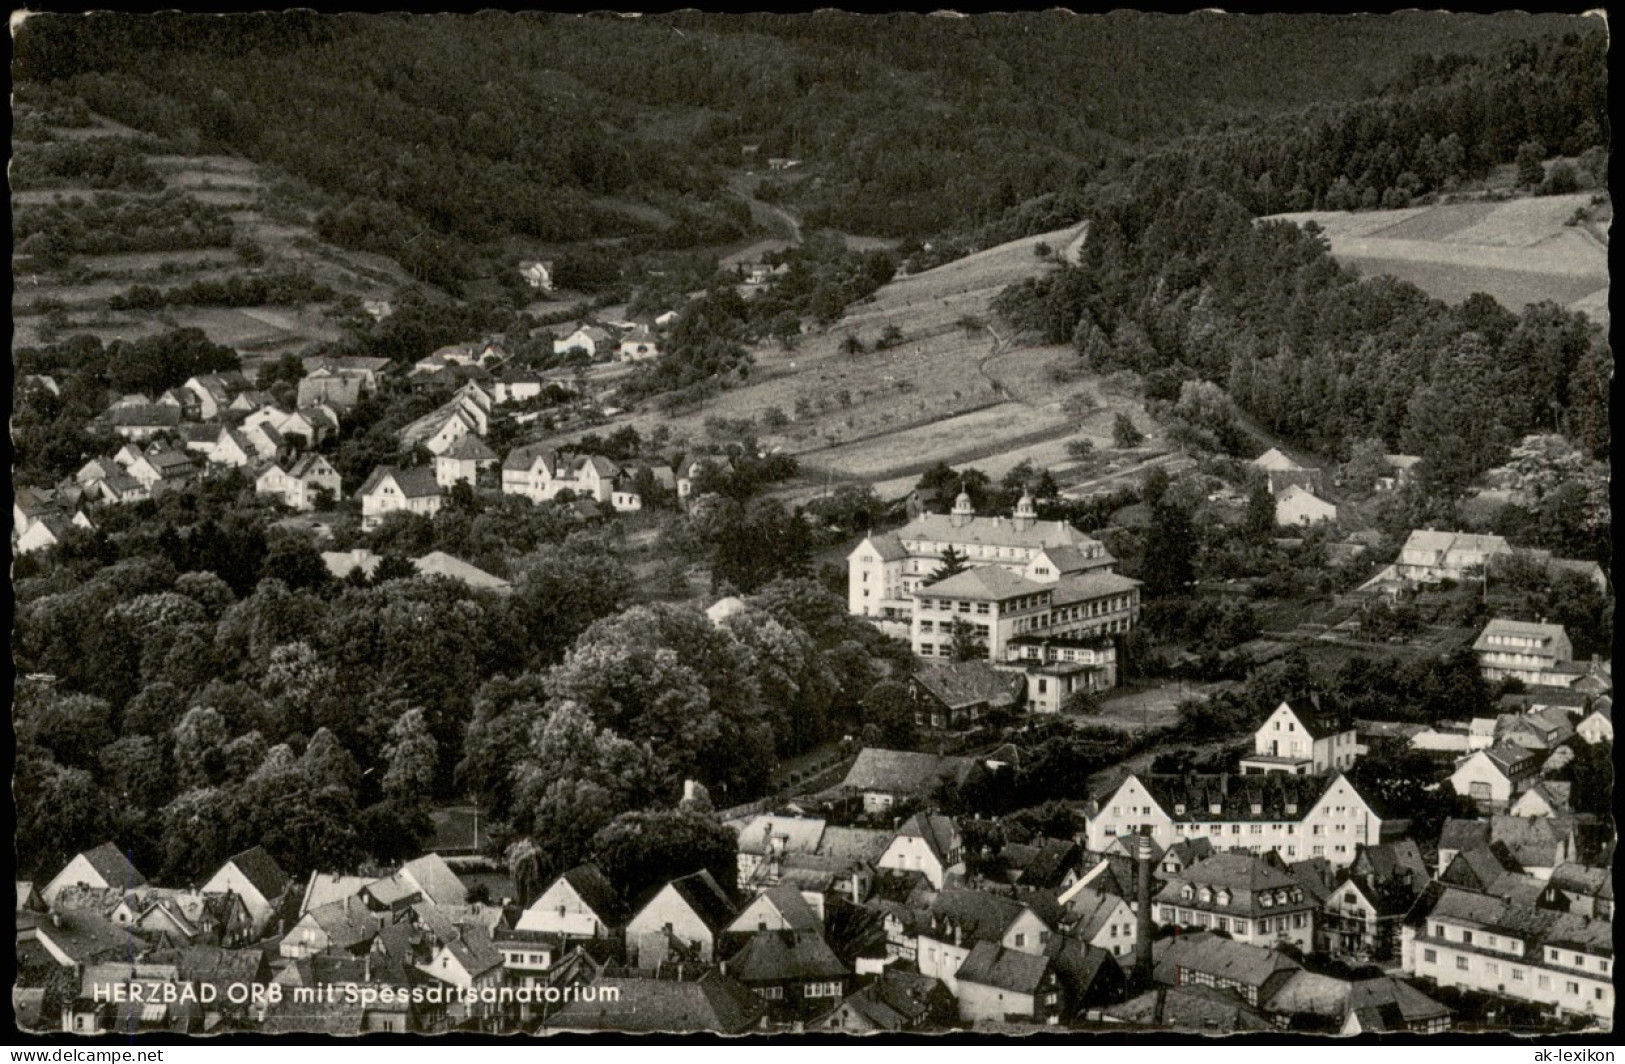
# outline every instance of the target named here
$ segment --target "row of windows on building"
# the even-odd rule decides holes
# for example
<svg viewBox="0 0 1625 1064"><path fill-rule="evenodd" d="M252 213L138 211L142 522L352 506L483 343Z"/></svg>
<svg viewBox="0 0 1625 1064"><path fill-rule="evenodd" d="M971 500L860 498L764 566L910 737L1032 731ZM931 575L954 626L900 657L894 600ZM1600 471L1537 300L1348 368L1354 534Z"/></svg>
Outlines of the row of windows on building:
<svg viewBox="0 0 1625 1064"><path fill-rule="evenodd" d="M840 998L842 994L841 984L837 982L811 982L804 985L803 998ZM756 987L756 994L766 1000L775 1001L782 1000L784 996L784 988L780 986Z"/></svg>
<svg viewBox="0 0 1625 1064"><path fill-rule="evenodd" d="M1471 930L1461 928L1458 940L1465 945L1481 945L1486 949L1499 950L1515 955L1522 955L1524 951L1520 942L1514 939L1503 939L1493 934L1485 934L1482 943L1478 939L1478 934ZM1545 958L1549 963L1564 964L1564 953L1559 948L1547 946L1545 950ZM1444 940L1450 940L1447 925L1435 923L1433 927L1433 937ZM1572 968L1587 969L1586 955L1572 952ZM1593 958L1597 971L1607 975L1610 964L1606 959Z"/></svg>
<svg viewBox="0 0 1625 1064"><path fill-rule="evenodd" d="M985 640L990 636L990 625L977 623L972 625L977 636ZM930 620L921 620L920 625L920 633L925 634L932 634L937 630L934 622ZM941 631L946 634L952 631L953 622L943 621L941 625Z"/></svg>
<svg viewBox="0 0 1625 1064"><path fill-rule="evenodd" d="M1501 978L1501 965L1496 961L1481 961L1481 973L1493 979ZM1553 985L1553 977L1548 973L1535 972L1535 981L1537 990L1550 991ZM1527 984L1529 975L1525 968L1508 965L1511 982ZM1454 958L1454 967L1456 971L1469 972L1473 970L1470 956L1458 953ZM1566 995L1577 998L1582 996L1582 986L1578 981L1563 980L1563 990ZM1423 964L1439 965L1439 952L1434 949L1423 949ZM1604 987L1594 987L1592 1000L1601 1001L1605 998Z"/></svg>
<svg viewBox="0 0 1625 1064"><path fill-rule="evenodd" d="M1177 924L1184 926L1214 927L1218 930L1244 935L1252 934L1253 920L1163 906L1161 910L1161 921L1165 924ZM1297 913L1275 917L1264 917L1256 920L1258 934L1284 933L1296 929L1302 930L1308 926L1308 913Z"/></svg>

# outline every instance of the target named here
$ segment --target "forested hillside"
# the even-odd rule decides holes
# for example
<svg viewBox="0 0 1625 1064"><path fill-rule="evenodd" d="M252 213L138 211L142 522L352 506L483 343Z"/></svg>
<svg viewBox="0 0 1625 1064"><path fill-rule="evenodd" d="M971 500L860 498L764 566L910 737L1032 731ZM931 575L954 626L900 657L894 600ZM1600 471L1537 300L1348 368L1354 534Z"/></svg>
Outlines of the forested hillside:
<svg viewBox="0 0 1625 1064"><path fill-rule="evenodd" d="M688 14L642 18L506 15L387 18L299 13L212 20L159 16L33 17L17 37L17 77L25 92L45 86L186 151L227 151L273 165L307 182L327 201L322 237L390 255L426 280L449 287L494 271L503 237L549 242L617 239L626 251L726 244L744 234L749 216L721 181L749 143L766 156L804 158L812 178L780 189L812 225L887 236L923 236L976 226L1097 170L1124 145L1156 143L1220 123L1364 97L1394 79L1454 68L1507 45L1556 33L1551 19L1410 14L1376 20L1311 18L1034 15L967 20L900 15L874 21L849 15L723 17ZM1300 178L1266 159L1274 187L1286 197ZM1320 202L1320 179L1306 173L1305 188ZM1370 180L1388 180L1385 154Z"/></svg>
<svg viewBox="0 0 1625 1064"><path fill-rule="evenodd" d="M1006 292L1003 312L1053 342L1071 341L1092 369L1130 369L1146 376L1150 397L1169 403L1187 431L1218 445L1235 436L1230 400L1273 432L1313 453L1344 459L1358 439L1423 456L1432 498L1449 499L1474 476L1497 464L1524 433L1558 430L1599 458L1607 454L1610 352L1605 335L1581 314L1545 303L1514 313L1479 295L1453 308L1389 277L1363 279L1337 264L1315 231L1253 217L1282 203L1259 191L1289 185L1295 203L1329 202L1352 184L1366 206L1402 187L1404 198L1513 161L1537 139L1594 162L1590 180L1606 180L1607 121L1603 41L1573 35L1482 63L1420 64L1412 88L1325 114L1310 124L1284 119L1247 132L1193 137L1122 166L1088 189L1089 234L1078 265ZM1207 402L1197 380L1224 386L1229 394ZM1422 165L1448 145L1452 166Z"/></svg>

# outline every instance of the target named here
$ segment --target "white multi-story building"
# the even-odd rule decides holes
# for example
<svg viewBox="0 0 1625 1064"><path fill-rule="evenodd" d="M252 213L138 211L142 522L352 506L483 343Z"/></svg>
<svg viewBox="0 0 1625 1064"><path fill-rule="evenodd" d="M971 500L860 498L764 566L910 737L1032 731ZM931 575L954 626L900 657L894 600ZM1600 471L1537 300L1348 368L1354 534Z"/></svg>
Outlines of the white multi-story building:
<svg viewBox="0 0 1625 1064"><path fill-rule="evenodd" d="M1360 844L1378 844L1382 821L1342 774L1300 776L1274 773L1265 775L1244 775L1130 776L1098 804L1087 825L1088 850L1107 852L1121 836L1136 834L1141 826L1149 827L1152 838L1163 848L1187 839L1207 838L1217 851L1238 850L1258 854L1272 851L1288 862L1320 857L1337 866L1350 865Z"/></svg>
<svg viewBox="0 0 1625 1064"><path fill-rule="evenodd" d="M1283 701L1255 733L1255 750L1253 756L1241 759L1239 767L1243 773L1265 773L1310 774L1349 769L1359 756L1356 728L1342 726L1334 720L1296 711Z"/></svg>
<svg viewBox="0 0 1625 1064"><path fill-rule="evenodd" d="M1575 677L1555 671L1557 665L1571 661L1573 656L1572 645L1562 625L1526 622L1497 618L1490 621L1473 645L1485 680L1493 683L1508 678L1516 678L1528 685L1567 686Z"/></svg>
<svg viewBox="0 0 1625 1064"><path fill-rule="evenodd" d="M536 502L546 502L568 488L578 498L587 498L602 503L610 503L615 482L622 470L615 462L601 456L562 454L541 446L527 446L513 450L502 464L502 493L522 495Z"/></svg>
<svg viewBox="0 0 1625 1064"><path fill-rule="evenodd" d="M1113 572L1115 561L1099 542L1062 521L1039 521L1031 497L1022 497L1011 518L976 516L968 495L961 494L950 515L923 514L895 532L868 536L849 556L849 611L872 619L900 636L906 633L917 656L951 657L955 630L962 621L973 637L985 644L990 662L1006 663L1008 643L1018 637L1100 638L1128 632L1139 619L1139 582ZM933 579L950 550L967 568L937 581Z"/></svg>
<svg viewBox="0 0 1625 1064"><path fill-rule="evenodd" d="M1612 922L1544 909L1464 889L1446 888L1425 916L1414 917L1402 931L1402 964L1408 975L1433 979L1437 984L1505 996L1554 1008L1560 1013L1586 1013L1611 1023L1614 1008Z"/></svg>

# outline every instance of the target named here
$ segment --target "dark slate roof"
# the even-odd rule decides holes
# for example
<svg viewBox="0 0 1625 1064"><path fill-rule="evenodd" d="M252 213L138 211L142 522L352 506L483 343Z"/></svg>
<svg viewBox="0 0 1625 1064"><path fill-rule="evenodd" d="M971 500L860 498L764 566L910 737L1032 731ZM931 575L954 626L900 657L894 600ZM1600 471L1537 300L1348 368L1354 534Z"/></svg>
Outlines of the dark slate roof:
<svg viewBox="0 0 1625 1064"><path fill-rule="evenodd" d="M883 561L894 561L903 560L908 557L908 553L894 532L871 534L868 538L871 545Z"/></svg>
<svg viewBox="0 0 1625 1064"><path fill-rule="evenodd" d="M129 888L142 886L147 883L147 878L138 871L119 848L113 842L106 842L81 854L109 886Z"/></svg>
<svg viewBox="0 0 1625 1064"><path fill-rule="evenodd" d="M1019 596L1034 595L1050 591L1053 585L1040 584L1015 574L997 565L986 565L971 568L932 584L922 586L914 593L917 598L946 597L1000 601Z"/></svg>
<svg viewBox="0 0 1625 1064"><path fill-rule="evenodd" d="M1258 821L1275 822L1299 819L1313 807L1336 777L1319 775L1289 775L1282 773L1263 774L1173 775L1135 775L1165 813L1185 821ZM1211 813L1212 805L1220 806L1220 813ZM1288 804L1296 806L1296 812L1286 811ZM1175 813L1176 806L1184 806L1184 813ZM1251 810L1254 804L1261 808L1256 814Z"/></svg>
<svg viewBox="0 0 1625 1064"><path fill-rule="evenodd" d="M721 932L738 914L737 908L708 870L702 870L672 881L670 885L708 927L714 932Z"/></svg>
<svg viewBox="0 0 1625 1064"><path fill-rule="evenodd" d="M403 469L392 466L377 466L357 493L358 498L369 494L387 477L393 477L405 497L426 497L439 495L443 493L435 477L434 471L426 467Z"/></svg>
<svg viewBox="0 0 1625 1064"><path fill-rule="evenodd" d="M959 968L955 978L960 982L969 982L1024 994L1032 994L1038 990L1051 967L1050 958L1005 948L995 942L984 940L976 944Z"/></svg>
<svg viewBox="0 0 1625 1064"><path fill-rule="evenodd" d="M625 922L627 916L626 907L617 891L596 865L588 863L576 866L563 874L562 879L569 883L583 903L596 914L606 926L617 926Z"/></svg>
<svg viewBox="0 0 1625 1064"><path fill-rule="evenodd" d="M1200 985L1182 986L1158 986L1118 1005L1107 1008L1105 1014L1115 1020L1129 1024L1216 1033L1274 1030L1273 1024L1233 992Z"/></svg>
<svg viewBox="0 0 1625 1064"><path fill-rule="evenodd" d="M488 931L480 926L465 928L461 936L447 943L446 948L470 976L478 976L502 965L504 957L495 947Z"/></svg>
<svg viewBox="0 0 1625 1064"><path fill-rule="evenodd" d="M920 1024L931 1012L933 995L950 1007L953 999L939 980L914 973L886 968L878 979L854 992L842 1003L878 1029L897 1031Z"/></svg>
<svg viewBox="0 0 1625 1064"><path fill-rule="evenodd" d="M944 889L930 905L929 921L937 936L952 939L952 928L956 926L961 929L966 939L998 941L1009 927L1020 915L1025 907L1022 902L988 892L962 889Z"/></svg>
<svg viewBox="0 0 1625 1064"><path fill-rule="evenodd" d="M1019 698L1025 686L1025 679L1020 673L996 669L983 660L926 666L913 675L916 680L947 707L954 709L986 703L994 707L1011 704Z"/></svg>
<svg viewBox="0 0 1625 1064"><path fill-rule="evenodd" d="M954 823L949 817L921 812L915 814L899 828L897 835L923 838L933 855L946 864L953 848L953 841L958 832Z"/></svg>
<svg viewBox="0 0 1625 1064"><path fill-rule="evenodd" d="M1155 969L1154 975L1157 982L1172 985L1180 983L1179 969L1210 974L1218 978L1235 981L1247 986L1260 987L1277 972L1298 970L1299 965L1284 955L1272 950L1219 937L1208 932L1197 932L1154 942Z"/></svg>
<svg viewBox="0 0 1625 1064"><path fill-rule="evenodd" d="M1572 862L1563 864L1554 869L1548 882L1559 889L1606 900L1613 900L1611 869L1587 866Z"/></svg>
<svg viewBox="0 0 1625 1064"><path fill-rule="evenodd" d="M841 785L854 790L901 794L927 793L940 779L964 780L976 763L969 758L940 756L932 754L871 748L865 748L860 753Z"/></svg>
<svg viewBox="0 0 1625 1064"><path fill-rule="evenodd" d="M727 973L746 984L776 984L792 981L841 979L850 973L818 933L768 930L753 933L744 946L728 962Z"/></svg>
<svg viewBox="0 0 1625 1064"><path fill-rule="evenodd" d="M228 862L233 864L266 900L273 900L282 895L290 884L289 878L271 856L259 845L232 856Z"/></svg>
<svg viewBox="0 0 1625 1064"><path fill-rule="evenodd" d="M686 1032L699 1031L734 1034L759 1026L765 1009L760 998L737 980L715 970L694 981L602 976L593 984L601 988L615 988L619 998L610 1002L601 992L597 1001L571 1001L547 1020L550 1029L579 1030L611 1030L631 1032Z"/></svg>
<svg viewBox="0 0 1625 1064"><path fill-rule="evenodd" d="M460 437L441 453L440 457L460 460L491 461L496 459L497 455L475 433L469 433Z"/></svg>

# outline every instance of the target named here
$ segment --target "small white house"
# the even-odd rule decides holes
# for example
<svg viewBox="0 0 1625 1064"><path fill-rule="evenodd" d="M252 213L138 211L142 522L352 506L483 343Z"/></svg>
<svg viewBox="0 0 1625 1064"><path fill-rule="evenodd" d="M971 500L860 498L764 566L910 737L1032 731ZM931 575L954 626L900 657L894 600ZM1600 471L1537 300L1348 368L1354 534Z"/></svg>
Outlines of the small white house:
<svg viewBox="0 0 1625 1064"><path fill-rule="evenodd" d="M517 931L555 934L567 938L606 938L624 922L624 908L614 888L595 865L581 865L562 874L521 914L515 926Z"/></svg>
<svg viewBox="0 0 1625 1064"><path fill-rule="evenodd" d="M1540 757L1528 749L1510 744L1501 744L1491 748L1476 751L1458 761L1449 779L1452 789L1459 795L1486 802L1505 803L1524 790L1537 778Z"/></svg>
<svg viewBox="0 0 1625 1064"><path fill-rule="evenodd" d="M1335 521L1337 516L1337 506L1321 499L1299 485L1293 484L1285 488L1276 499L1276 522L1279 527L1302 527L1326 521Z"/></svg>

